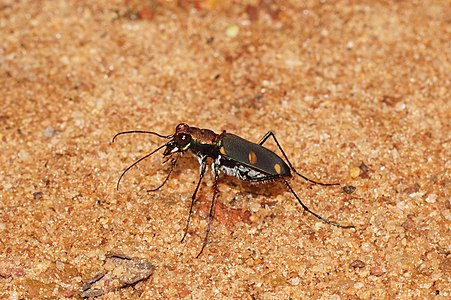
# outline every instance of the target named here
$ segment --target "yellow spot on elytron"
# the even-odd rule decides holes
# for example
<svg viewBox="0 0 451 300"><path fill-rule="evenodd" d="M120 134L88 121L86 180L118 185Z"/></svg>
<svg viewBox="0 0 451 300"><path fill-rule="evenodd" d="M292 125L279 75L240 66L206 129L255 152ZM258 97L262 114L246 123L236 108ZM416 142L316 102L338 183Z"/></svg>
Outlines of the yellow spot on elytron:
<svg viewBox="0 0 451 300"><path fill-rule="evenodd" d="M249 162L252 164L256 164L257 160L257 157L255 153L256 152L250 151L248 155Z"/></svg>
<svg viewBox="0 0 451 300"><path fill-rule="evenodd" d="M226 152L224 146L221 146L220 149L220 153L224 155L226 155Z"/></svg>
<svg viewBox="0 0 451 300"><path fill-rule="evenodd" d="M280 164L277 164L277 162L274 166L274 170L275 170L277 174L281 174L281 168Z"/></svg>

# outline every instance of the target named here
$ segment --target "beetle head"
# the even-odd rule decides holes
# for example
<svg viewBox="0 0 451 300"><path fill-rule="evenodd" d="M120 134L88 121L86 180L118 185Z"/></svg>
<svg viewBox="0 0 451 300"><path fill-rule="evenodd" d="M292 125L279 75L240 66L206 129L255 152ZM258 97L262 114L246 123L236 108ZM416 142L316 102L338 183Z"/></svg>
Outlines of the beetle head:
<svg viewBox="0 0 451 300"><path fill-rule="evenodd" d="M193 140L192 136L190 132L190 126L184 123L182 123L177 125L175 132L172 136L170 136L171 140L165 144L166 147L163 156L171 155L175 153L187 151L190 147Z"/></svg>
<svg viewBox="0 0 451 300"><path fill-rule="evenodd" d="M120 181L127 172L133 167L143 160L149 157L163 148L165 148L163 156L169 156L176 153L182 153L186 151L190 148L193 138L192 139L191 128L186 124L182 123L176 126L176 131L173 135L169 135L165 136L155 132L150 131L146 131L136 130L120 132L116 134L113 138L112 142L114 142L117 137L121 135L137 133L148 134L155 135L161 138L169 139L169 141L146 155L140 158L124 170L120 176L117 183L117 190L119 187Z"/></svg>

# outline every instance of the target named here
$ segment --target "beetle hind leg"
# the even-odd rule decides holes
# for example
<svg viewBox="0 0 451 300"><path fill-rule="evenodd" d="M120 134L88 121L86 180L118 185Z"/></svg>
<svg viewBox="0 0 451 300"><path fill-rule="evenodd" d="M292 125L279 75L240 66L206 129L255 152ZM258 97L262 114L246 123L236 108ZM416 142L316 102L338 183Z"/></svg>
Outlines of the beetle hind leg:
<svg viewBox="0 0 451 300"><path fill-rule="evenodd" d="M266 142L269 137L272 137L283 156L288 164L290 168L294 173L302 178L307 181L312 183L324 186L328 186L341 185L338 183L324 183L313 180L299 173L293 166L284 151L277 139L275 135L272 131L268 131L260 140L258 144L262 145Z"/></svg>
<svg viewBox="0 0 451 300"><path fill-rule="evenodd" d="M282 177L280 177L285 185L294 196L299 203L304 209L305 210L317 218L331 225L342 228L355 228L355 226L351 225L342 225L331 221L323 217L309 209L301 200L297 194L295 192L286 179Z"/></svg>

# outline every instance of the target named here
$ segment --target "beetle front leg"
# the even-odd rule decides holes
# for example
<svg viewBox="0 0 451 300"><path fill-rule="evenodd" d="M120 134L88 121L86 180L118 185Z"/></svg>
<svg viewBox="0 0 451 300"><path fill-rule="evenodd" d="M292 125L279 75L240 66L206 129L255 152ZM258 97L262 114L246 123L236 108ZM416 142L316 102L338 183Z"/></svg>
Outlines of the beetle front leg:
<svg viewBox="0 0 451 300"><path fill-rule="evenodd" d="M161 185L156 188L148 190L147 191L148 193L156 191L160 189L166 184L170 177L170 176L176 167L177 162L177 158L172 158L171 161L171 168L168 173L165 179Z"/></svg>
<svg viewBox="0 0 451 300"><path fill-rule="evenodd" d="M181 242L183 242L187 234L189 226L191 216L196 198L197 193L205 173L206 169L206 158L203 158L201 162L200 175L197 185L192 196L192 199L188 217L183 236Z"/></svg>
<svg viewBox="0 0 451 300"><path fill-rule="evenodd" d="M209 233L211 228L211 224L214 216L214 212L216 200L217 195L219 191L218 188L219 170L217 167L213 167L214 169L214 176L213 195L212 202L210 208L209 216L208 220L206 233L204 239L202 247L196 258L198 258L202 253L207 244L208 238Z"/></svg>
<svg viewBox="0 0 451 300"><path fill-rule="evenodd" d="M340 185L339 183L323 183L310 179L305 176L301 174L295 169L291 163L288 158L277 139L272 131L268 131L261 139L258 144L263 145L269 137L272 137L276 144L279 149L293 172L304 179L305 180L315 184L318 184L323 186L327 186Z"/></svg>

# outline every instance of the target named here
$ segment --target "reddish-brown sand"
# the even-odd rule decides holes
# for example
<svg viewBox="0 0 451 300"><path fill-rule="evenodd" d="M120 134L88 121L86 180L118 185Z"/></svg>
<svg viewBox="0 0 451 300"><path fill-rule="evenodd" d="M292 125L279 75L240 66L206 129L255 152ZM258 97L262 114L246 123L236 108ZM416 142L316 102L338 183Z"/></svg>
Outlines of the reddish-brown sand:
<svg viewBox="0 0 451 300"><path fill-rule="evenodd" d="M450 199L451 115L450 94L451 52L450 1L442 1L256 1L136 1L23 1L3 0L0 7L0 299L79 298L81 285L101 270L108 253L118 253L147 260L155 265L154 275L138 284L103 295L104 299L421 299L447 299L451 298ZM304 211L289 192L280 184L250 185L226 176L220 178L218 202L208 245L200 258L195 258L202 245L212 193L212 177L209 170L199 192L186 242L180 243L199 169L197 160L186 154L162 191L147 193L164 179L170 164L163 165L160 153L126 174L118 192L115 186L122 169L165 142L157 137L137 135L123 136L111 145L111 138L119 131L138 129L170 134L180 122L220 132L224 129L256 142L269 130L274 130L291 161L304 175L318 180L356 186L354 194L346 194L341 187L314 186L297 177L289 182L310 208L335 222L356 225L356 229L342 229L325 224ZM267 147L277 150L270 139Z"/></svg>

